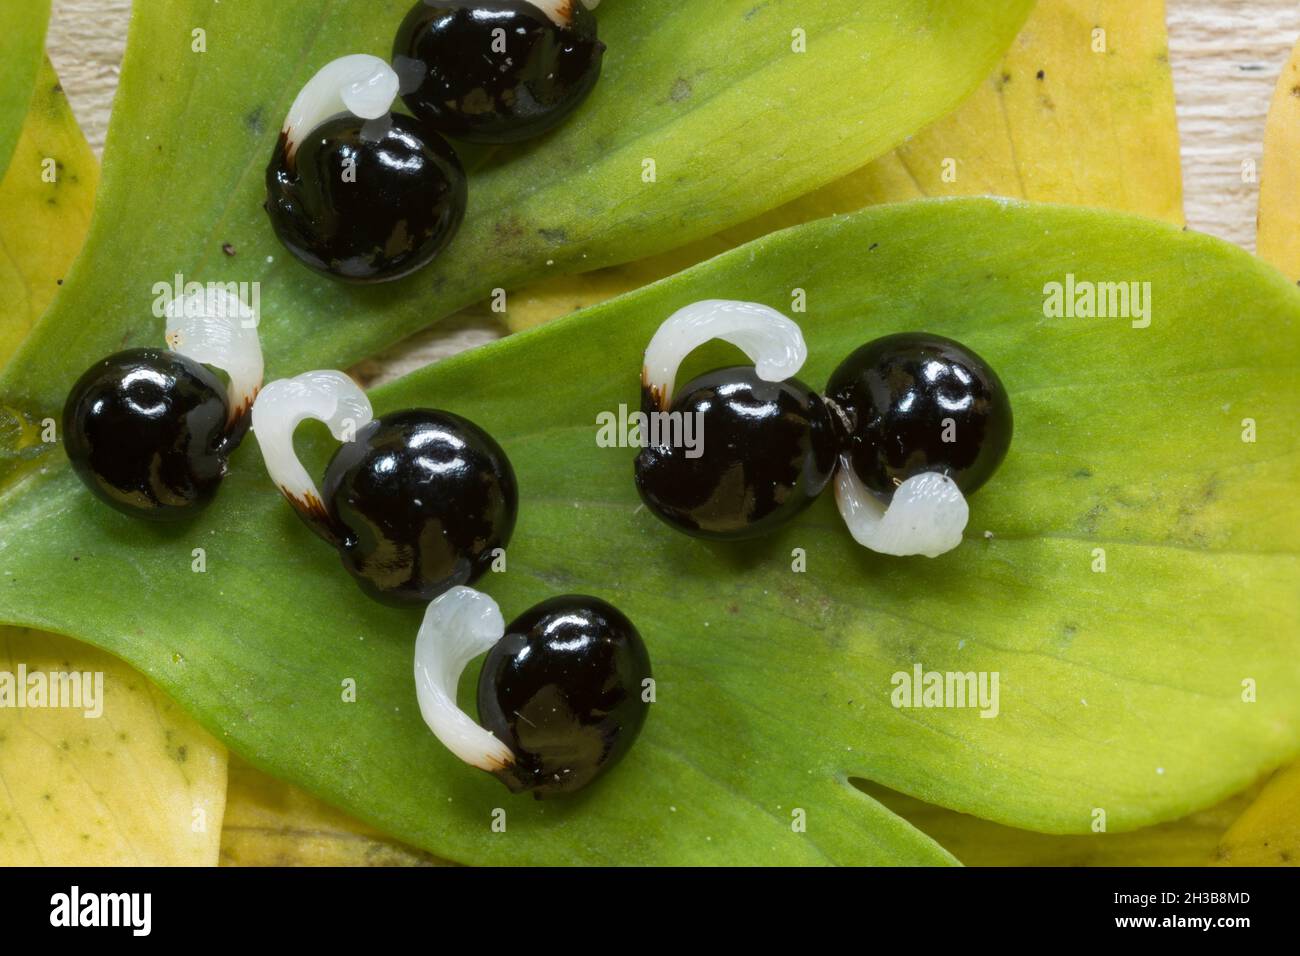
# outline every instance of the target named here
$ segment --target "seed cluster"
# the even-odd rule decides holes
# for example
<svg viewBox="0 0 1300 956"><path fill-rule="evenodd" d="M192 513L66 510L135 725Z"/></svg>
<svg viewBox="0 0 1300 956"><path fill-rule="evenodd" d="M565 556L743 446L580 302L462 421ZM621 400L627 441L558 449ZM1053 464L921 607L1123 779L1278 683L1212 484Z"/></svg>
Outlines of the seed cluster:
<svg viewBox="0 0 1300 956"><path fill-rule="evenodd" d="M955 341L928 333L906 333L881 337L854 351L831 375L824 397L793 376L807 353L800 330L783 315L759 305L712 300L687 307L667 319L648 347L642 375L642 411L647 415L694 416L703 435L702 454L663 441L645 446L634 463L636 484L644 503L662 520L687 534L708 539L743 539L769 533L809 506L834 477L839 508L857 541L882 553L936 555L958 545L968 514L964 498L990 479L1009 450L1013 427L1011 408L1003 385L985 360ZM677 367L686 354L711 337L744 347L758 365L718 368L689 381L674 398L670 393Z"/></svg>
<svg viewBox="0 0 1300 956"><path fill-rule="evenodd" d="M147 518L184 519L213 501L233 450L251 425L271 479L307 525L337 550L344 566L370 598L389 604L426 606L415 641L413 674L420 713L434 734L460 759L495 774L510 790L540 797L579 791L620 761L640 732L654 695L649 654L638 629L617 609L597 597L567 594L543 600L506 625L495 601L470 586L503 562L518 516L518 480L505 450L480 426L448 411L417 407L375 417L368 397L344 372L320 369L262 385L262 355L254 317L229 291L198 292L167 307L167 349L131 349L98 362L73 386L64 411L65 447L75 470L93 493L120 511ZM857 349L833 373L823 396L795 377L808 354L800 329L784 315L757 303L709 300L680 309L663 324L648 346L641 379L644 414L690 416L703 432L702 455L663 440L642 449L634 465L637 488L650 510L675 528L705 539L742 539L773 532L806 508L831 484L849 530L863 545L889 554L938 554L959 544L968 513L965 497L991 478L1009 449L1013 416L1002 382L979 356L950 339L920 333L886 336ZM321 69L294 101L267 173L267 210L279 239L307 266L338 279L368 283L406 276L435 258L450 242L466 211L467 183L459 158L442 135L473 142L508 143L540 135L570 117L597 83L604 51L590 9L574 0L482 0L476 3L420 0L398 29L392 66L366 54L340 58ZM755 364L714 369L673 393L677 371L686 354L715 337L738 345ZM319 488L294 451L293 432L307 418L322 421L339 442ZM463 668L486 652L477 691L478 724L455 702ZM412 116L390 112L399 91Z"/></svg>
<svg viewBox="0 0 1300 956"><path fill-rule="evenodd" d="M621 612L599 598L566 594L535 605L506 627L493 599L467 586L503 560L519 513L517 479L506 453L486 431L463 417L437 409L407 409L375 418L368 397L344 372L316 370L263 385L256 316L222 288L168 310L167 350L138 348L111 356L89 369L73 387L64 412L65 447L76 472L99 498L131 515L167 519L188 518L212 501L227 469L227 458L251 425L273 482L309 527L338 550L342 563L370 598L393 605L427 604L415 647L414 681L422 715L435 735L459 758L498 775L511 790L543 796L578 791L614 765L632 745L648 713L650 658L639 632ZM603 52L591 10L574 0L485 0L469 4L421 0L404 19L395 41L393 65L364 54L343 57L324 66L294 99L268 169L266 210L278 238L302 263L325 275L354 283L399 279L429 263L450 243L466 212L468 186L460 160L443 136L479 143L511 143L543 134L573 114L599 78ZM294 452L293 431L307 417L322 421L340 442L319 489ZM488 651L478 687L479 726L456 705L457 683L466 664ZM414 116L391 112L399 91Z"/></svg>
<svg viewBox="0 0 1300 956"><path fill-rule="evenodd" d="M434 260L451 242L465 217L469 187L462 163L447 139L476 143L513 143L543 135L572 115L593 90L599 78L605 46L597 38L596 16L579 0L482 0L472 3L419 0L402 21L395 36L391 66L376 58L357 54L329 63L306 85L291 110L266 172L266 209L277 237L296 258L320 274L358 284L402 279ZM398 93L411 115L390 111Z"/></svg>

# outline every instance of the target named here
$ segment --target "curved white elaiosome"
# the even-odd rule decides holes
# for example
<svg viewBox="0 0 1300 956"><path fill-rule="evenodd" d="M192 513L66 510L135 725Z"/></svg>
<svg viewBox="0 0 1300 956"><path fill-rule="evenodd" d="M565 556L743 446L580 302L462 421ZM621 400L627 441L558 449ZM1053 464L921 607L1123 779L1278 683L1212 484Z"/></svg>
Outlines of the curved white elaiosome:
<svg viewBox="0 0 1300 956"><path fill-rule="evenodd" d="M848 456L842 455L836 474L835 495L840 513L854 539L860 544L876 552L898 556L923 555L932 558L958 547L969 518L969 509L963 494L951 477L930 471L912 477L900 483L887 507L882 505L857 477Z"/></svg>
<svg viewBox="0 0 1300 956"><path fill-rule="evenodd" d="M365 120L378 119L388 114L399 92L399 77L391 66L380 58L366 54L353 54L336 59L322 68L302 88L288 112L283 128L287 140L286 153L291 157L296 151L301 140L333 115L349 112Z"/></svg>
<svg viewBox="0 0 1300 956"><path fill-rule="evenodd" d="M418 632L414 652L414 672L417 698L423 719L437 738L462 761L490 772L500 771L514 763L514 756L506 745L474 721L456 705L456 692L461 674L470 661L496 644L504 636L505 626L499 607L492 598L469 587L457 585L430 603Z"/></svg>
<svg viewBox="0 0 1300 956"><path fill-rule="evenodd" d="M165 307L165 341L170 349L197 362L221 369L229 376L228 391L229 417L232 422L246 414L252 406L262 384L264 365L257 328L258 316L232 289L214 282L201 291L168 300Z"/></svg>
<svg viewBox="0 0 1300 956"><path fill-rule="evenodd" d="M314 510L322 507L318 488L297 457L293 444L293 434L299 424L310 417L325 423L334 437L342 442L352 440L356 432L373 419L373 410L365 393L345 373L334 370L318 370L271 382L262 390L253 407L252 426L270 476L287 498L299 509Z"/></svg>
<svg viewBox="0 0 1300 956"><path fill-rule="evenodd" d="M642 373L643 386L649 389L660 409L665 411L671 405L677 372L681 363L690 352L712 339L719 339L737 346L754 362L757 375L765 381L782 381L798 373L807 357L807 348L799 326L774 308L758 303L730 300L703 300L681 308L661 324L646 349Z"/></svg>

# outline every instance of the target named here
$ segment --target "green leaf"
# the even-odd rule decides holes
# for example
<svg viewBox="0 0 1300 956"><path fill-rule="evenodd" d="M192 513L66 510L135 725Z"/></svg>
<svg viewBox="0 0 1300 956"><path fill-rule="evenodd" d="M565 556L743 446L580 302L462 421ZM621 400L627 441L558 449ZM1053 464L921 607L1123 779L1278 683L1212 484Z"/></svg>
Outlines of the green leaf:
<svg viewBox="0 0 1300 956"><path fill-rule="evenodd" d="M514 332L639 288L778 229L879 204L932 196L990 195L1109 208L1183 224L1181 164L1163 3L1126 0L1039 0L1018 36L994 70L956 110L888 153L849 175L718 234L663 254L591 273L546 279L513 293L505 321ZM1297 177L1281 168L1286 162L1300 165L1300 151L1278 136L1276 149L1265 153L1279 164L1277 193ZM1294 216L1284 207L1276 219L1276 235L1289 238L1300 250L1300 232L1289 228ZM1099 56L1090 40L1094 27L1104 27L1108 53ZM1265 175L1260 197L1266 196L1274 177ZM1290 111L1300 110L1300 101L1292 97ZM1266 225L1261 197L1261 231ZM1274 106L1275 120L1285 107Z"/></svg>
<svg viewBox="0 0 1300 956"><path fill-rule="evenodd" d="M100 201L86 253L58 301L0 382L8 403L35 416L58 407L67 388L90 362L128 343L157 343L153 285L180 273L196 281L260 281L267 368L280 375L323 364L348 365L501 287L634 259L701 237L800 195L859 167L958 104L1009 44L1032 3L1016 0L990 7L976 0L825 0L821 2L730 0L685 4L632 0L604 3L599 12L601 36L610 45L602 81L579 115L553 135L526 145L474 157L467 222L449 252L432 267L394 286L349 288L306 271L275 241L263 212L264 172L283 117L301 85L326 61L349 52L389 53L393 34L411 0L174 0L136 7L106 152ZM808 53L792 52L792 30L806 32ZM656 162L656 183L642 182L645 159Z"/></svg>
<svg viewBox="0 0 1300 956"><path fill-rule="evenodd" d="M107 511L53 460L4 495L0 525L0 618L80 636L131 660L248 760L439 856L471 863L914 862L948 860L934 844L848 782L862 777L936 804L1030 830L1088 834L1100 808L1112 833L1173 819L1216 803L1300 751L1300 497L1297 493L1300 293L1271 268L1223 242L1150 221L1080 209L972 199L885 206L780 232L641 291L443 363L373 394L380 411L423 404L449 407L478 421L502 442L518 469L523 505L506 572L483 581L508 616L553 593L582 590L612 599L642 628L654 660L659 696L640 742L603 783L573 801L512 800L491 778L458 764L422 728L411 685L411 648L420 613L379 607L362 597L331 554L272 492L255 451L241 450L217 504L192 526L161 530ZM1017 437L1000 474L974 497L967 542L936 561L875 556L852 544L828 496L775 537L734 546L702 542L671 532L641 507L632 482L632 450L596 447L596 414L637 403L641 351L657 323L683 303L727 295L788 308L794 287L809 295L803 323L812 355L802 377L817 385L856 344L893 330L926 329L965 341L998 368L1016 407ZM970 709L894 709L891 676L919 664L937 671L998 671L1000 715L986 720ZM1149 281L1155 309L1148 329L1124 319L1045 318L1043 286L1071 274L1093 281ZM712 347L689 359L682 380L733 355ZM318 432L302 447L319 474L332 446ZM507 835L490 832L492 808L508 808ZM207 574L190 572L193 547L207 548ZM807 573L791 573L793 548L807 550ZM343 679L357 680L358 702L340 702ZM791 831L794 809L807 811L807 833ZM1256 442L1241 441L1245 417L1257 422ZM1253 681L1257 702L1243 702L1243 680ZM1095 573L1096 548L1105 548L1106 572Z"/></svg>
<svg viewBox="0 0 1300 956"><path fill-rule="evenodd" d="M0 7L0 176L6 171L31 101L37 73L42 61L45 35L50 13L50 0L29 0L21 3L7 3Z"/></svg>

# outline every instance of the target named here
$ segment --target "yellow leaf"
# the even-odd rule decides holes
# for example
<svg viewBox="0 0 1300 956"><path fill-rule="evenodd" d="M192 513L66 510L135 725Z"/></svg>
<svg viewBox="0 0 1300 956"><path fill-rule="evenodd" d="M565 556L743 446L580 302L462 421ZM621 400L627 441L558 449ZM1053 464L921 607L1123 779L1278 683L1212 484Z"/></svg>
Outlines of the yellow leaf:
<svg viewBox="0 0 1300 956"><path fill-rule="evenodd" d="M213 865L217 859L225 789L225 751L138 672L102 651L61 636L11 628L0 629L0 746L0 865ZM52 707L49 673L80 674L80 707ZM16 694L31 704L42 682L47 689L44 706L18 708ZM73 702L73 683L62 702Z"/></svg>
<svg viewBox="0 0 1300 956"><path fill-rule="evenodd" d="M0 183L0 289L6 290L4 322L0 322L0 365L4 365L53 298L59 284L82 245L90 219L99 172L96 160L76 123L53 68L46 59L38 73L35 93L9 166Z"/></svg>
<svg viewBox="0 0 1300 956"><path fill-rule="evenodd" d="M232 756L229 767L229 786L221 849L221 864L227 866L414 866L441 865L442 861L399 843L323 803L293 785L273 779Z"/></svg>
<svg viewBox="0 0 1300 956"><path fill-rule="evenodd" d="M1267 119L1257 225L1257 254L1278 268L1293 281L1300 280L1300 43L1279 78Z"/></svg>
<svg viewBox="0 0 1300 956"><path fill-rule="evenodd" d="M1211 857L1225 829L1251 802L1252 797L1261 789L1257 786L1205 810L1182 819L1129 832L1061 836L1016 829L926 803L866 781L854 781L857 786L936 840L967 866L1201 866Z"/></svg>
<svg viewBox="0 0 1300 956"><path fill-rule="evenodd" d="M1253 803L1246 808L1223 836L1216 853L1216 862L1222 865L1247 866L1300 866L1300 762L1278 771L1268 782Z"/></svg>
<svg viewBox="0 0 1300 956"><path fill-rule="evenodd" d="M1168 62L1163 0L1041 0L998 70L957 110L893 152L849 176L742 225L667 254L578 276L545 281L513 293L505 321L514 332L596 303L664 277L771 231L834 214L856 211L868 205L927 196L990 194L1069 204L1104 206L1182 224L1182 183L1172 81Z"/></svg>

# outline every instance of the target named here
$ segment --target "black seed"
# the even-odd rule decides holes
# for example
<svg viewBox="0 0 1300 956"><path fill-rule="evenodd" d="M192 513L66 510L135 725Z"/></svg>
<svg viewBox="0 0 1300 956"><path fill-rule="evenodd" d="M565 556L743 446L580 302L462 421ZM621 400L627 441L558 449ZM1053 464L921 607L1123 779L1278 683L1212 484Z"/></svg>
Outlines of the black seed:
<svg viewBox="0 0 1300 956"><path fill-rule="evenodd" d="M334 117L304 136L293 158L286 156L287 139L282 135L267 171L267 211L279 239L298 259L319 272L349 281L370 282L402 278L427 264L447 246L462 222L467 202L466 176L452 148L438 135L413 118L395 113L390 120L365 121L352 115Z"/></svg>
<svg viewBox="0 0 1300 956"><path fill-rule="evenodd" d="M492 565L494 549L507 547L517 517L518 495L514 472L502 448L486 433L468 420L447 412L419 408L378 418L357 432L355 441L342 444L328 467L321 492L332 519L340 529L342 563L370 596L387 603L428 602L452 586L472 583Z"/></svg>
<svg viewBox="0 0 1300 956"><path fill-rule="evenodd" d="M422 0L411 9L398 30L394 44L394 63L400 65L405 57L416 62L424 79L402 98L413 113L447 136L472 142L507 143L535 137L557 126L583 102L598 81L605 47L597 38L597 20L579 0L571 0L571 26L559 27L543 12L524 0L482 0L472 3L459 3L448 0Z"/></svg>
<svg viewBox="0 0 1300 956"><path fill-rule="evenodd" d="M651 677L649 655L639 632L620 611L598 598L567 594L538 604L510 623L503 638L489 651L478 681L478 711L481 724L510 747L518 762L498 775L514 792L529 790L539 797L581 789L617 762L631 746L646 719L649 705L644 698L644 682Z"/></svg>
<svg viewBox="0 0 1300 956"><path fill-rule="evenodd" d="M835 432L829 410L818 396L796 378L777 383L762 381L750 365L714 370L686 384L675 399L670 411L689 416L703 412L702 455L690 459L681 443L648 446L637 456L635 468L638 489L647 506L670 525L695 536L716 539L748 538L770 532L812 503L828 482L835 465Z"/></svg>
<svg viewBox="0 0 1300 956"><path fill-rule="evenodd" d="M242 436L242 428L227 433L228 403L223 384L213 372L186 357L167 350L137 349L117 353L93 365L72 388L63 411L64 447L77 474L96 495L123 513L157 519L177 519L191 516L213 499L226 469L226 457Z"/></svg>
<svg viewBox="0 0 1300 956"><path fill-rule="evenodd" d="M887 501L898 484L915 475L931 471L949 475L967 496L991 477L1008 451L1013 431L1012 411L1004 387L992 369L976 354L950 339L924 333L904 333L883 337L856 349L831 375L826 396L848 416L851 428L844 440L857 475L870 490Z"/></svg>

